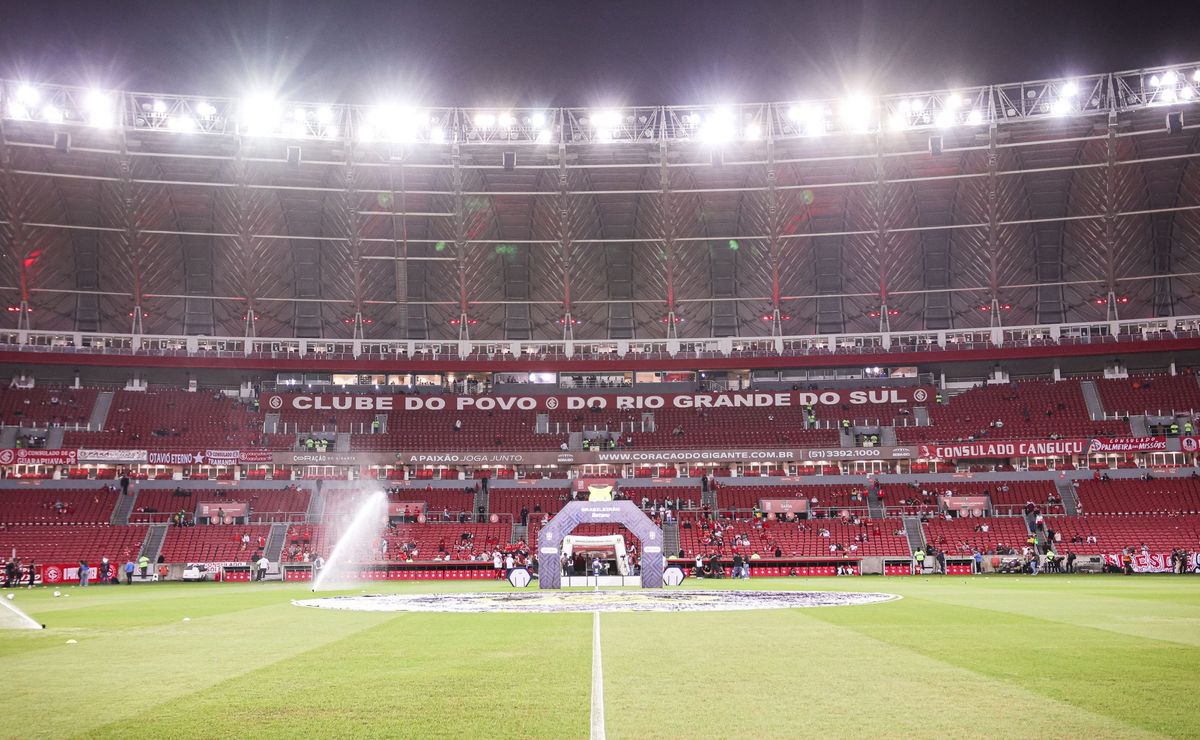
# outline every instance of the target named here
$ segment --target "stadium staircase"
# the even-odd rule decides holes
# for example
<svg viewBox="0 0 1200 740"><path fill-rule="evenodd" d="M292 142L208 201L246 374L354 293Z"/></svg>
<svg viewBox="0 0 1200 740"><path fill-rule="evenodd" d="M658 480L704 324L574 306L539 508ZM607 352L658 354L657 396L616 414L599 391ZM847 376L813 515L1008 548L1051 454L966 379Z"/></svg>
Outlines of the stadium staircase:
<svg viewBox="0 0 1200 740"><path fill-rule="evenodd" d="M1142 414L1129 416L1129 422L1132 436L1149 436L1149 427L1146 416Z"/></svg>
<svg viewBox="0 0 1200 740"><path fill-rule="evenodd" d="M288 523L273 523L270 530L264 550L264 554L269 561L276 563L280 562L282 554L283 547L286 540L288 527Z"/></svg>
<svg viewBox="0 0 1200 740"><path fill-rule="evenodd" d="M719 511L717 491L711 488L706 492L701 492L701 506L707 506L711 512L715 513Z"/></svg>
<svg viewBox="0 0 1200 740"><path fill-rule="evenodd" d="M903 520L906 539L907 539L910 553L915 551L919 548L924 548L926 544L923 530L919 517L911 516L906 516Z"/></svg>
<svg viewBox="0 0 1200 740"><path fill-rule="evenodd" d="M669 557L679 552L680 547L680 538L678 521L672 521L663 523L663 542L664 556Z"/></svg>
<svg viewBox="0 0 1200 740"><path fill-rule="evenodd" d="M1105 419L1105 409L1097 387L1095 382L1089 380L1081 382L1081 389L1090 418L1094 420L1101 420Z"/></svg>
<svg viewBox="0 0 1200 740"><path fill-rule="evenodd" d="M110 391L103 391L97 394L95 401L88 423L88 429L100 431L106 429L107 420L114 397L114 393Z"/></svg>
<svg viewBox="0 0 1200 740"><path fill-rule="evenodd" d="M1056 479L1055 484L1066 515L1073 516L1078 515L1079 511L1078 499L1074 487L1070 481L1062 479Z"/></svg>
<svg viewBox="0 0 1200 740"><path fill-rule="evenodd" d="M880 445L887 447L897 446L898 442L896 432L894 426L889 425L880 427Z"/></svg>
<svg viewBox="0 0 1200 740"><path fill-rule="evenodd" d="M265 415L263 427L263 432L266 434L277 434L280 422L280 413L269 413Z"/></svg>
<svg viewBox="0 0 1200 740"><path fill-rule="evenodd" d="M523 540L527 541L528 533L528 525L524 525L514 522L510 540L510 544L515 544Z"/></svg>
<svg viewBox="0 0 1200 740"><path fill-rule="evenodd" d="M380 423L379 434L387 434L389 430L388 427L388 414L376 414L374 420Z"/></svg>
<svg viewBox="0 0 1200 740"><path fill-rule="evenodd" d="M7 449L12 449L16 446L16 442L20 429L18 426L5 426L0 432L0 448Z"/></svg>
<svg viewBox="0 0 1200 740"><path fill-rule="evenodd" d="M62 449L65 431L62 427L52 426L47 430L45 446L48 449Z"/></svg>
<svg viewBox="0 0 1200 740"><path fill-rule="evenodd" d="M326 503L324 495L319 488L312 492L310 498L305 521L310 524L320 523L323 517Z"/></svg>
<svg viewBox="0 0 1200 740"><path fill-rule="evenodd" d="M881 519L886 518L886 510L884 504L880 499L877 492L874 488L868 488L868 509L869 517L873 519ZM886 441L884 444L888 444Z"/></svg>
<svg viewBox="0 0 1200 740"><path fill-rule="evenodd" d="M120 495L110 518L110 524L116 526L128 525L130 516L134 509L138 495L137 487L131 487L131 491L130 495Z"/></svg>
<svg viewBox="0 0 1200 740"><path fill-rule="evenodd" d="M139 557L143 555L149 558L151 563L156 562L160 553L168 531L168 524L163 523L161 524L150 524L149 528L141 549L139 553Z"/></svg>
<svg viewBox="0 0 1200 740"><path fill-rule="evenodd" d="M490 499L490 488L486 490L481 486L479 490L474 493L474 511L476 512L480 511L481 506L483 511L491 512Z"/></svg>
<svg viewBox="0 0 1200 740"><path fill-rule="evenodd" d="M855 430L853 427L848 430L841 428L839 430L839 443L841 448L852 448L856 447L856 439Z"/></svg>
<svg viewBox="0 0 1200 740"><path fill-rule="evenodd" d="M347 432L338 432L336 438L334 449L337 452L351 452L351 433Z"/></svg>
<svg viewBox="0 0 1200 740"><path fill-rule="evenodd" d="M915 406L913 409L913 418L915 421L917 426L931 426L931 418L927 407L923 406Z"/></svg>

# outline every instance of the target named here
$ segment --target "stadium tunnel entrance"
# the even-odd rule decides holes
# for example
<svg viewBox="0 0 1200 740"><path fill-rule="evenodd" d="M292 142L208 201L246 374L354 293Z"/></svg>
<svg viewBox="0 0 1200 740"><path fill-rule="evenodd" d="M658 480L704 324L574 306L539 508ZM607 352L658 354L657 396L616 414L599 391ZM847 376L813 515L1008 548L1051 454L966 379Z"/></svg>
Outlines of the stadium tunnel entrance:
<svg viewBox="0 0 1200 740"><path fill-rule="evenodd" d="M538 532L537 546L539 587L543 589L559 589L562 585L562 570L559 565L564 539L578 527L585 524L622 525L640 541L640 575L642 588L662 588L664 561L662 530L630 500L614 501L570 501Z"/></svg>

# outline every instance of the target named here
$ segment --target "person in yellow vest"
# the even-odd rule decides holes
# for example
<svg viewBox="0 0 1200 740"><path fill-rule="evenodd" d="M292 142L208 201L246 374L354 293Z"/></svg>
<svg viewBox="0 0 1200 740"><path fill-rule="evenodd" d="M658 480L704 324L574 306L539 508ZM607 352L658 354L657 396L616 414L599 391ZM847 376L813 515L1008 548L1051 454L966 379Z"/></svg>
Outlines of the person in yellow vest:
<svg viewBox="0 0 1200 740"><path fill-rule="evenodd" d="M918 548L913 555L913 574L921 574L923 571L926 554L923 548Z"/></svg>
<svg viewBox="0 0 1200 740"><path fill-rule="evenodd" d="M144 579L148 576L148 568L150 564L150 558L144 554L138 558L138 565L141 577Z"/></svg>

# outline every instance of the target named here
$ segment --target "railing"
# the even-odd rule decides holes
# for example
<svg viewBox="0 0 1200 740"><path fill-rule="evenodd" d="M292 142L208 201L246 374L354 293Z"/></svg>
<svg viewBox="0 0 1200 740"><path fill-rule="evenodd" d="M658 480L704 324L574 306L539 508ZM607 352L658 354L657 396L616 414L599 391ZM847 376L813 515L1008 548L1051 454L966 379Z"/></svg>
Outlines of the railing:
<svg viewBox="0 0 1200 740"><path fill-rule="evenodd" d="M800 357L816 355L853 355L915 351L927 352L1110 343L1120 341L1190 338L1200 335L1200 315L1156 320L1130 320L981 329L824 335L806 335L769 338L774 350L754 352L757 357ZM339 340L336 352L329 352L329 340L286 338L201 338L182 335L144 335L28 330L0 331L0 351L135 356L217 357L235 359L361 359L370 357L379 340ZM600 347L595 342L551 341L517 341L504 343L501 357L515 360L543 357L638 360L746 357L738 348L738 340L712 339L718 349L704 353L687 352L683 340L624 340ZM414 341L395 342L397 351L392 359L428 360L497 359L496 341ZM980 333L988 334L989 340L980 341Z"/></svg>

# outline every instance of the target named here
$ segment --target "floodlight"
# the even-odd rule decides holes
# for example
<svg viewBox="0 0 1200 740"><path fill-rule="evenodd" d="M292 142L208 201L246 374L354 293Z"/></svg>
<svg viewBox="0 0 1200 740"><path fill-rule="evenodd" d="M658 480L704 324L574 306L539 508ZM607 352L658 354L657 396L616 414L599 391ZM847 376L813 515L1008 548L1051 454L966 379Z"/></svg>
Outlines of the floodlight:
<svg viewBox="0 0 1200 740"><path fill-rule="evenodd" d="M1163 89L1161 95L1163 100L1167 102L1172 102L1176 100L1177 94L1175 88L1171 87Z"/></svg>
<svg viewBox="0 0 1200 740"><path fill-rule="evenodd" d="M552 130L545 128L539 130L537 137L537 141L540 143L550 143L552 139Z"/></svg>
<svg viewBox="0 0 1200 740"><path fill-rule="evenodd" d="M1157 88L1162 84L1158 75L1152 75L1148 83L1153 87Z"/></svg>
<svg viewBox="0 0 1200 740"><path fill-rule="evenodd" d="M971 125L978 125L982 123L983 117L981 111L977 109L973 109L968 115L967 119L967 123Z"/></svg>
<svg viewBox="0 0 1200 740"><path fill-rule="evenodd" d="M13 99L9 104L9 117L17 119L25 119L29 118L29 111L27 107L21 103Z"/></svg>
<svg viewBox="0 0 1200 740"><path fill-rule="evenodd" d="M841 116L852 130L859 132L866 132L870 129L872 108L872 101L864 95L852 95L843 100L841 104Z"/></svg>
<svg viewBox="0 0 1200 740"><path fill-rule="evenodd" d="M958 108L962 104L963 100L961 96L957 93L952 93L947 100L946 105L949 108Z"/></svg>
<svg viewBox="0 0 1200 740"><path fill-rule="evenodd" d="M327 125L333 122L334 118L333 110L328 106L323 106L317 110L316 114L318 122L324 125Z"/></svg>
<svg viewBox="0 0 1200 740"><path fill-rule="evenodd" d="M936 125L943 128L947 128L954 125L956 117L952 110L943 110L938 112L935 118Z"/></svg>
<svg viewBox="0 0 1200 740"><path fill-rule="evenodd" d="M495 114L484 112L482 113L477 113L474 118L475 125L479 128L490 128L495 125L496 121Z"/></svg>
<svg viewBox="0 0 1200 740"><path fill-rule="evenodd" d="M1174 85L1178 81L1178 77L1177 73L1173 70L1168 70L1163 76L1163 82L1168 85Z"/></svg>
<svg viewBox="0 0 1200 740"><path fill-rule="evenodd" d="M795 122L799 122L804 116L805 110L805 106L793 105L788 108L788 118Z"/></svg>
<svg viewBox="0 0 1200 740"><path fill-rule="evenodd" d="M500 127L505 128L510 128L514 122L513 116L508 112L503 112L497 116L497 122Z"/></svg>
<svg viewBox="0 0 1200 740"><path fill-rule="evenodd" d="M241 114L241 122L251 135L267 135L273 133L279 124L280 114L279 105L271 99L262 96L249 99L243 103Z"/></svg>
<svg viewBox="0 0 1200 740"><path fill-rule="evenodd" d="M203 117L211 117L216 115L216 108L206 101L200 101L195 106L196 113Z"/></svg>
<svg viewBox="0 0 1200 740"><path fill-rule="evenodd" d="M745 129L745 139L752 141L758 141L761 137L761 127L756 123L749 123Z"/></svg>
<svg viewBox="0 0 1200 740"><path fill-rule="evenodd" d="M909 102L912 113L920 113L924 109L925 105L924 99L914 98Z"/></svg>
<svg viewBox="0 0 1200 740"><path fill-rule="evenodd" d="M1076 95L1078 91L1078 85L1073 81L1069 81L1062 87L1062 95L1066 97L1072 97Z"/></svg>
<svg viewBox="0 0 1200 740"><path fill-rule="evenodd" d="M1193 81L1200 82L1200 69L1196 69L1198 70L1195 70L1192 77Z"/></svg>
<svg viewBox="0 0 1200 740"><path fill-rule="evenodd" d="M700 137L710 143L722 143L732 140L736 135L736 114L730 106L722 106L715 109L701 128Z"/></svg>
<svg viewBox="0 0 1200 740"><path fill-rule="evenodd" d="M620 126L621 122L621 115L619 111L615 110L601 110L593 115L592 121L595 127L600 128L614 129Z"/></svg>
<svg viewBox="0 0 1200 740"><path fill-rule="evenodd" d="M308 116L308 112L303 108L298 107L293 110L292 117L295 121L303 123L307 120Z"/></svg>
<svg viewBox="0 0 1200 740"><path fill-rule="evenodd" d="M1180 97L1186 100L1191 100L1194 94L1193 89L1189 86L1184 86L1180 92Z"/></svg>
<svg viewBox="0 0 1200 740"><path fill-rule="evenodd" d="M195 128L195 122L189 117L185 115L168 117L166 124L168 129L176 132L183 133L192 132Z"/></svg>
<svg viewBox="0 0 1200 740"><path fill-rule="evenodd" d="M889 128L896 130L907 128L909 124L907 115L901 112L897 112L892 114L889 119Z"/></svg>
<svg viewBox="0 0 1200 740"><path fill-rule="evenodd" d="M445 138L445 133L443 129L439 127L431 129L429 136L430 141L434 143L442 143Z"/></svg>
<svg viewBox="0 0 1200 740"><path fill-rule="evenodd" d="M337 126L331 125L323 127L322 133L325 137L331 139L337 138L339 134L339 130Z"/></svg>
<svg viewBox="0 0 1200 740"><path fill-rule="evenodd" d="M64 119L64 115L62 111L51 105L47 105L42 112L42 117L47 121L51 123L61 123Z"/></svg>
<svg viewBox="0 0 1200 740"><path fill-rule="evenodd" d="M816 106L808 108L804 116L804 134L811 136L821 136L825 134L826 130L826 124L825 122L826 112L823 106Z"/></svg>
<svg viewBox="0 0 1200 740"><path fill-rule="evenodd" d="M26 106L33 106L37 104L40 99L40 94L37 88L26 84L21 86L17 92L16 99Z"/></svg>
<svg viewBox="0 0 1200 740"><path fill-rule="evenodd" d="M532 114L530 120L531 125L535 128L541 129L545 125L546 119L544 113L539 111Z"/></svg>
<svg viewBox="0 0 1200 740"><path fill-rule="evenodd" d="M161 100L154 100L152 107L153 112L157 114L163 114L167 111L167 107L165 103Z"/></svg>
<svg viewBox="0 0 1200 740"><path fill-rule="evenodd" d="M1051 112L1053 115L1060 116L1065 115L1070 112L1071 108L1070 103L1067 99L1060 98L1053 103L1051 107Z"/></svg>

